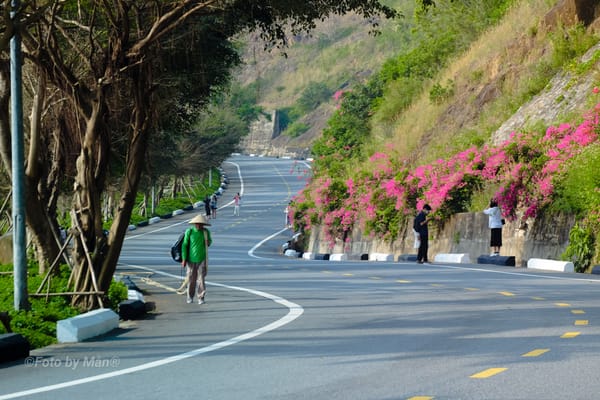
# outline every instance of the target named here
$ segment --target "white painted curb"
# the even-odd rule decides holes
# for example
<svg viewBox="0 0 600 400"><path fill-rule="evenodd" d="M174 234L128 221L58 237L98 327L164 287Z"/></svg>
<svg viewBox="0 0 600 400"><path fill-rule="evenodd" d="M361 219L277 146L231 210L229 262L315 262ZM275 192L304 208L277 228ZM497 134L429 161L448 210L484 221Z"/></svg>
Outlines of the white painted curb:
<svg viewBox="0 0 600 400"><path fill-rule="evenodd" d="M533 258L528 260L527 265L527 269L533 269L553 271L564 272L574 272L574 265L572 262L543 259Z"/></svg>
<svg viewBox="0 0 600 400"><path fill-rule="evenodd" d="M371 253L373 254L369 254L369 261L381 261L385 262L394 261L394 257L393 254L381 253Z"/></svg>
<svg viewBox="0 0 600 400"><path fill-rule="evenodd" d="M95 310L68 319L57 321L57 339L59 343L79 342L108 332L118 327L119 323L119 317L113 310L104 308Z"/></svg>
<svg viewBox="0 0 600 400"><path fill-rule="evenodd" d="M333 253L335 254L331 254L329 260L332 261L347 261L348 259L348 258L347 254L341 253Z"/></svg>
<svg viewBox="0 0 600 400"><path fill-rule="evenodd" d="M152 224L160 222L160 217L153 217L149 219L149 224Z"/></svg>
<svg viewBox="0 0 600 400"><path fill-rule="evenodd" d="M435 255L434 262L457 263L470 263L470 257L468 253L441 253Z"/></svg>
<svg viewBox="0 0 600 400"><path fill-rule="evenodd" d="M304 254L303 252L302 258L308 260L314 260L315 258L315 254L311 252L305 252Z"/></svg>
<svg viewBox="0 0 600 400"><path fill-rule="evenodd" d="M179 209L172 211L172 216L176 216L184 214L184 210L180 209Z"/></svg>

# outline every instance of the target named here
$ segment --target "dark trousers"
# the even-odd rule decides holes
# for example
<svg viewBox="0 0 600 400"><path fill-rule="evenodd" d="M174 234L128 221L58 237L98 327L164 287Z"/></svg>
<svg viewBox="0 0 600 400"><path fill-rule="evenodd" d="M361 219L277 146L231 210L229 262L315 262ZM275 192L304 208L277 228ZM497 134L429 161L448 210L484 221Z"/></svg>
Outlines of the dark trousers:
<svg viewBox="0 0 600 400"><path fill-rule="evenodd" d="M428 256L427 258L428 248L428 234L421 234L420 237L420 245L418 250L417 261L420 262L428 262Z"/></svg>

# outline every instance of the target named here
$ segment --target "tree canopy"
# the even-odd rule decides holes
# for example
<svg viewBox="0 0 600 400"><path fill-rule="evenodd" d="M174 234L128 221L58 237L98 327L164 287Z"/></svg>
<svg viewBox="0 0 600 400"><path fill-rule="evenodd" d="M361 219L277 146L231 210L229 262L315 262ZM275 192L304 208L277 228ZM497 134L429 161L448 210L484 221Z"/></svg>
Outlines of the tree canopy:
<svg viewBox="0 0 600 400"><path fill-rule="evenodd" d="M158 167L164 165L150 150L159 146L181 152L187 163L194 161L184 155L187 148L204 155L216 146L234 146L241 127L237 119L214 110L199 114L214 93L225 90L233 66L240 62L233 39L238 33L259 30L267 48L285 47L287 35L312 29L317 21L333 14L355 12L370 20L375 28L379 17L394 17L395 11L375 0L324 0L316 2L294 2L274 0L160 0L109 0L98 2L71 0L23 1L11 20L9 13L10 0L3 0L0 16L0 151L5 171L10 174L9 79L8 40L15 31L21 35L25 60L27 107L31 123L27 123L28 162L26 172L28 226L41 262L53 261L59 250L57 231L57 195L72 195L71 230L76 232L74 243L74 290L84 293L107 290L114 273L143 173L160 174ZM101 200L109 180L118 186L119 197L113 222L108 235L104 233ZM98 306L96 297L81 296L73 300L83 308ZM182 171L188 168L172 159L163 161ZM207 129L201 133L194 128L200 117ZM194 136L202 138L192 145Z"/></svg>

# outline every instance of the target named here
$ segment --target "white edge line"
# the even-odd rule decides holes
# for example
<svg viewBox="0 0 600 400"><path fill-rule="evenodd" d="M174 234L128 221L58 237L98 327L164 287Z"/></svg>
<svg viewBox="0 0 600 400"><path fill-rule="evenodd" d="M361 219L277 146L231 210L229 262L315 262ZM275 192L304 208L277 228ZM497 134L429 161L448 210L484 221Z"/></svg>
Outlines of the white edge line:
<svg viewBox="0 0 600 400"><path fill-rule="evenodd" d="M269 240L278 235L289 229L287 228L283 228L283 229L275 233L264 239L251 248L248 252L248 255L255 258L260 259L270 259L268 258L261 257L254 255L254 251L259 247Z"/></svg>
<svg viewBox="0 0 600 400"><path fill-rule="evenodd" d="M301 306L285 299L265 292L246 288L215 283L207 282L210 285L235 290L243 291L258 296L263 297L288 308L289 312L283 317L271 323L257 329L223 341L214 344L177 355L117 371L106 373L62 383L50 385L23 391L0 395L0 400L10 399L47 392L111 378L141 371L165 365L210 352L224 348L256 337L279 328L293 321L303 314L304 310ZM180 278L178 276L160 271L153 270L144 266L126 265L130 267L147 270L163 275L171 277Z"/></svg>

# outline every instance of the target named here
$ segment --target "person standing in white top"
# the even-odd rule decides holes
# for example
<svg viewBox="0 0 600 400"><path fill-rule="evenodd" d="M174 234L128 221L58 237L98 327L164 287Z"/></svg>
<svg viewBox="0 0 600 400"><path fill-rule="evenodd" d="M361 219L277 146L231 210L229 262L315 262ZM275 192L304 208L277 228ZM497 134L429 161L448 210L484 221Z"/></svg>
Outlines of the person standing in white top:
<svg viewBox="0 0 600 400"><path fill-rule="evenodd" d="M488 224L491 231L490 244L492 251L491 256L498 256L502 245L502 231L503 221L501 211L498 205L496 200L492 199L488 208L483 211L489 218L489 222Z"/></svg>

